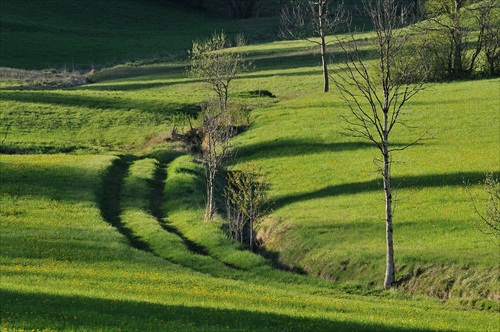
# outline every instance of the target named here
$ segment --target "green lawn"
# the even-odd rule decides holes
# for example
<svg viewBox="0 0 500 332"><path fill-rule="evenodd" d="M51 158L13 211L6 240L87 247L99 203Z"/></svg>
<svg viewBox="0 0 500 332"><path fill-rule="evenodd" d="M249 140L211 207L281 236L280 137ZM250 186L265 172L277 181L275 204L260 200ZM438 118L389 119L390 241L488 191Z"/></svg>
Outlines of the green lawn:
<svg viewBox="0 0 500 332"><path fill-rule="evenodd" d="M288 83L289 91L294 89L293 85L300 84L302 90L293 94L286 92L279 96L280 102L254 111L255 122L253 128L236 139L239 149L237 163L254 159L269 175L275 213L262 224L262 234L268 241L267 249L279 252L283 262L314 274L346 282L381 285L384 270L385 244L384 202L381 179L373 162L379 152L369 143L342 136L346 123L339 117L350 113L334 93L322 94L313 90L319 86L319 76L302 76L296 80L276 75L270 90L275 91ZM482 276L474 282L482 284L481 294L498 294L498 249L492 240L476 229L474 220L478 220L465 187L465 182L478 183L490 172L499 173L500 114L497 95L499 80L485 80L431 85L408 104L408 111L404 119L405 123L417 129L410 130L402 126L394 130L394 143L404 145L426 132L423 140L416 145L395 155L393 169L394 185L398 188L394 230L396 258L400 276L419 267L442 266L441 277L448 275L449 263L488 275L485 281ZM464 276L457 272L457 294L461 291ZM313 87L313 77L318 79L317 85Z"/></svg>

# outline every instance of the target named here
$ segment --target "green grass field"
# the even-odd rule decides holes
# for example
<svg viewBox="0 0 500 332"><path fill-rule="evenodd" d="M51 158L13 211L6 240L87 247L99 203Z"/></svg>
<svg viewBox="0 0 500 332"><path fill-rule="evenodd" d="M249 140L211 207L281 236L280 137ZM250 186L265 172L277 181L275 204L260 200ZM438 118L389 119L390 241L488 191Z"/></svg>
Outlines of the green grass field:
<svg viewBox="0 0 500 332"><path fill-rule="evenodd" d="M398 290L382 291L385 255L384 210L381 180L373 160L378 157L376 149L366 142L342 135L345 125L340 116L350 114L336 92L322 93L320 59L307 42L274 41L251 44L244 49L256 67L232 82L231 104L251 108L252 126L233 140L238 152L230 168L251 160L261 167L269 179L272 213L259 224L259 237L276 263L229 242L222 228L223 218L211 223L203 222L203 168L177 144L165 141L175 124L187 128L187 116L196 124L200 105L210 95L205 85L186 76L183 56L192 40L222 28L232 32L252 30L254 40L267 39L274 23L268 19L230 22L164 5L129 0L113 2L97 2L83 9L77 1L52 2L50 15L41 2L1 1L1 66L24 68L101 65L132 59L140 61L102 69L91 76L93 83L66 89L28 89L24 82L10 79L0 80L0 200L1 329L8 331L37 330L278 331L386 330L401 331L494 331L499 328L499 248L475 227L476 216L465 183L470 181L472 192L480 194L478 183L490 172L500 174L500 79L493 79L432 84L410 101L403 119L410 126L395 128L395 144L409 143L426 131L423 141L395 155L393 173L397 188L394 228ZM251 96L255 90L269 90L276 98ZM279 264L305 273L290 273L274 267Z"/></svg>
<svg viewBox="0 0 500 332"><path fill-rule="evenodd" d="M103 220L102 201L110 202L114 196L108 189L112 186L105 180L118 158L106 156L34 155L34 156L2 156L2 310L1 325L6 330L189 330L211 331L236 330L290 331L371 330L375 329L400 331L421 330L494 330L496 322L496 313L486 311L466 310L431 299L400 297L397 293L366 296L345 294L330 283L279 271L263 273L262 259L248 252L241 252L241 266L227 266L227 277L219 265L231 259L212 252L205 254L180 249L183 243L177 243L171 248L176 253L164 255L152 240L151 253L131 246L130 235L120 234L115 226ZM138 235L138 228L147 229L148 205L140 201L148 195L137 195L152 189L146 180L153 181L153 170L157 165L149 159L130 161L128 174L120 191L122 207L121 222ZM168 169L168 176L178 183L175 190L196 188L196 179L192 174L198 169L189 158L181 157ZM183 208L190 207L195 222L201 218L203 210L185 200ZM176 211L167 210L173 224L191 218ZM217 230L205 224L204 238L217 239ZM170 237L162 242L169 246L176 236L157 231L153 235ZM134 227L127 220L133 212L141 214L132 219L144 221ZM236 252L236 248L224 241L226 255ZM164 193L168 196L172 189L167 181ZM243 267L253 260L252 266Z"/></svg>

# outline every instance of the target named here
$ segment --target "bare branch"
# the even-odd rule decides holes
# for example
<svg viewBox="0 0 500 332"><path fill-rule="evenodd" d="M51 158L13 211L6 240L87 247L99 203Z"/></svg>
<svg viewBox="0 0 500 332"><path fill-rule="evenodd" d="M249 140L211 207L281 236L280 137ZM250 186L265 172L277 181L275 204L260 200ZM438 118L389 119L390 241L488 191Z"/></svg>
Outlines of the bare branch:
<svg viewBox="0 0 500 332"><path fill-rule="evenodd" d="M376 67L369 67L367 63L363 58L358 46L355 36L352 32L349 42L338 40L341 49L346 57L339 67L338 74L332 79L350 110L351 118L343 117L349 126L348 131L352 136L361 137L373 142L380 151L382 165L381 172L383 180L385 199L387 255L386 275L383 285L387 288L392 287L395 281L394 255L392 233L392 224L394 208L393 191L391 187L391 166L392 152L405 149L415 144L423 138L424 133L414 141L402 147L393 148L390 135L396 124L400 123L400 116L405 105L415 94L422 90L426 75L422 75L417 84L411 84L415 80L411 71L421 73L425 72L417 67L422 63L413 60L414 53L405 51L412 37L408 35L404 35L398 30L405 21L399 17L395 0L364 1L364 7L373 24L375 35L374 43L378 53L378 57ZM402 9L403 14L409 12Z"/></svg>

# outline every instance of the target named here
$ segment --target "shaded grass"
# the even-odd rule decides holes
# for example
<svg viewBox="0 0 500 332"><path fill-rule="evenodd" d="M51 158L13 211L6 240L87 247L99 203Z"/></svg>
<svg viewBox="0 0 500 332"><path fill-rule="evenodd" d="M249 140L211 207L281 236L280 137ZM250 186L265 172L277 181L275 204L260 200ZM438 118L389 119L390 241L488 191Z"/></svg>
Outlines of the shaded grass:
<svg viewBox="0 0 500 332"><path fill-rule="evenodd" d="M2 16L0 17L1 39L0 66L33 69L53 67L89 67L146 58L166 58L182 54L190 47L193 40L209 36L215 30L225 30L229 35L244 31L251 39L275 38L278 23L275 19L227 20L180 8L168 2L154 1L113 0L104 2L91 0L88 5L83 5L77 0L65 1L35 2L24 0L6 0L1 3Z"/></svg>

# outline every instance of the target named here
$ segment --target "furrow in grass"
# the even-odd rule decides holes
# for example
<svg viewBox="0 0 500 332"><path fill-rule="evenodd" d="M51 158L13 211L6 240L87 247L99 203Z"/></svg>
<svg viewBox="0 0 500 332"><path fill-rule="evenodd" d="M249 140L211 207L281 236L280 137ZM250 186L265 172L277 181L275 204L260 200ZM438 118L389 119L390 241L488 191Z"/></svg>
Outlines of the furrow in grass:
<svg viewBox="0 0 500 332"><path fill-rule="evenodd" d="M231 268L227 265L207 255L205 249L192 249L202 247L187 239L176 230L172 232L165 221L164 214L157 204L163 200L163 196L155 196L157 190L163 188L162 184L157 184L154 180L160 180L165 177L162 173L160 164L155 159L146 158L132 162L127 174L124 179L120 197L122 204L120 218L124 226L131 231L133 237L146 244L152 253L168 261L205 273L218 277L237 277L241 271ZM190 247L187 243L192 243Z"/></svg>
<svg viewBox="0 0 500 332"><path fill-rule="evenodd" d="M203 222L203 202L204 198L201 167L189 156L180 156L168 165L168 176L165 186L166 201L164 207L167 212L169 221L184 234L186 238L203 246L213 258L228 266L239 269L251 274L259 274L273 271L278 273L267 260L261 256L244 249L238 244L230 241L222 229L220 221Z"/></svg>
<svg viewBox="0 0 500 332"><path fill-rule="evenodd" d="M164 163L159 163L154 173L153 191L150 200L151 204L150 209L151 213L157 220L160 226L166 231L174 234L181 238L185 246L193 253L207 256L208 254L207 250L203 247L187 238L174 226L166 220L166 214L163 205L165 201L164 189L166 177L167 176L166 169L167 165Z"/></svg>
<svg viewBox="0 0 500 332"><path fill-rule="evenodd" d="M127 174L130 166L135 157L131 156L121 156L120 158L115 160L107 170L103 179L103 183L101 191L99 195L99 206L103 219L116 228L120 233L126 237L131 246L137 249L151 252L149 245L134 235L132 230L123 223L120 215L121 207L120 194L122 187L122 183Z"/></svg>

